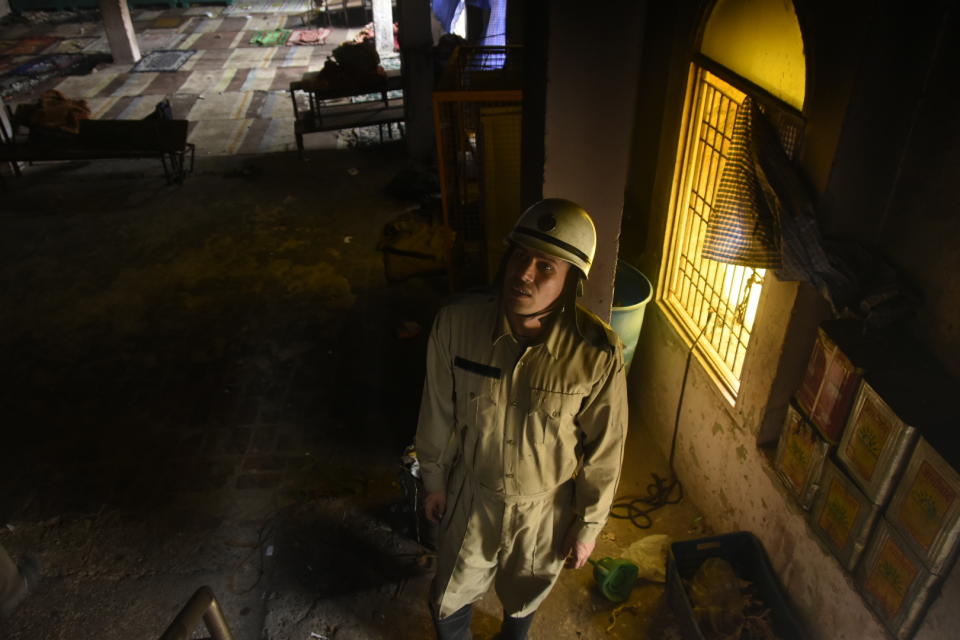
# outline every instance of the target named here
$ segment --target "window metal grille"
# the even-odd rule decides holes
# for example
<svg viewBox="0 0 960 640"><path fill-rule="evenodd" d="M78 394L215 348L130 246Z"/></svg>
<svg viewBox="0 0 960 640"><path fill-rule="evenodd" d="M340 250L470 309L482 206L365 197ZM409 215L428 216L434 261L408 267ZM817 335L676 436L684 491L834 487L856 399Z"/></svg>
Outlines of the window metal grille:
<svg viewBox="0 0 960 640"><path fill-rule="evenodd" d="M694 66L686 107L686 127L674 198L673 211L666 241L661 300L668 313L690 341L696 343L696 349L729 393L735 397L739 389L742 370L764 277L764 270L721 263L702 257L702 248L718 185L728 153L737 109L746 94L707 70Z"/></svg>

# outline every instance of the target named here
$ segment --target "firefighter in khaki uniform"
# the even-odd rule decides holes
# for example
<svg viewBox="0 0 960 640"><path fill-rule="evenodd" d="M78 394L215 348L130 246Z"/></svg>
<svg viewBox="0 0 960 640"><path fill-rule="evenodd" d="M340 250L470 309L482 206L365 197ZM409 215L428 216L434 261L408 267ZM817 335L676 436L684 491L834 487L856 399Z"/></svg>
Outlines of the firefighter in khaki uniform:
<svg viewBox="0 0 960 640"><path fill-rule="evenodd" d="M472 296L446 306L437 315L428 345L427 372L416 441L426 495L426 517L440 524L438 563L430 600L439 639L470 638L471 606L493 585L505 611L500 638L526 638L536 609L550 592L563 566L576 569L585 565L606 520L620 474L627 420L625 381L621 344L611 328L575 302L581 279L588 275L596 244L595 228L587 212L569 200L545 199L526 210L508 237L509 245L497 283L496 295Z"/></svg>

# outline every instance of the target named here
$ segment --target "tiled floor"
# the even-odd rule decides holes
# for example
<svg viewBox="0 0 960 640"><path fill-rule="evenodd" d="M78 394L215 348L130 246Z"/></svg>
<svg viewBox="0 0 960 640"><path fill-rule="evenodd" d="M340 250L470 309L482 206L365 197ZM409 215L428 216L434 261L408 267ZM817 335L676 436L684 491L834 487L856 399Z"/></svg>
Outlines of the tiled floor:
<svg viewBox="0 0 960 640"><path fill-rule="evenodd" d="M296 13L225 15L231 9L220 5L206 5L185 9L150 10L130 9L142 55L155 50L196 50L177 72L131 72L132 66L103 63L87 75L55 78L22 93L4 97L9 105L34 101L42 90L55 88L68 97L85 99L95 119L138 119L144 117L164 98L170 99L175 117L190 120L189 141L195 143L197 156L211 156L291 151L296 149L293 133L293 110L288 91L289 83L300 78L305 72L319 70L336 45L351 39L360 29L333 26L324 45L251 46L250 39L258 31L282 28L292 29L317 28L308 14ZM13 23L0 25L0 68L9 70L38 56L53 53L93 53L109 51L102 25L95 21L96 11L79 21L61 23ZM335 147L338 143L337 133L321 133L306 137L306 148ZM175 28L151 28L157 19L183 17L183 23ZM5 51L28 51L32 42L37 44L29 55L5 55ZM55 38L48 43L26 40L44 36ZM349 144L344 136L338 144Z"/></svg>

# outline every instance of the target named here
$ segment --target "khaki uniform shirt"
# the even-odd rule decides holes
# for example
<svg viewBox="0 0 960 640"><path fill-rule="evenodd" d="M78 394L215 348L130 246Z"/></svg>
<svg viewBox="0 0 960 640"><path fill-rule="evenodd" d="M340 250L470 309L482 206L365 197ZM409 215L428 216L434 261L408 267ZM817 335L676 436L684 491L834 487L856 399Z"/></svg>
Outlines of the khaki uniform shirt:
<svg viewBox="0 0 960 640"><path fill-rule="evenodd" d="M573 478L573 509L577 518L579 542L593 541L605 523L618 484L628 419L621 343L609 327L587 311L578 308L576 314L566 313L554 323L542 342L524 349L513 336L495 296L472 296L443 308L438 314L428 345L427 372L416 441L423 481L427 491L445 491L452 465L463 465L461 470L479 490L512 498L550 494ZM448 501L447 510L457 508Z"/></svg>

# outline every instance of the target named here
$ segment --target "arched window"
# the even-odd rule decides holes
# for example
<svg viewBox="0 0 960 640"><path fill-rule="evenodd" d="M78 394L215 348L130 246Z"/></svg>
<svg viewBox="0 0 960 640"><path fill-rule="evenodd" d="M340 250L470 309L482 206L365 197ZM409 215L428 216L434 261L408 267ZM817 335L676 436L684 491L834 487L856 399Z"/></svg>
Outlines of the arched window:
<svg viewBox="0 0 960 640"><path fill-rule="evenodd" d="M716 202L719 182L730 155L734 126L740 106L749 95L778 130L788 155L795 156L802 132L800 113L804 97L805 65L800 29L792 3L782 0L718 0L707 18L699 52L691 63L670 215L664 249L664 264L661 270L660 301L671 321L693 346L696 352L730 400L735 400L740 387L742 370L755 320L757 306L766 273L764 269L716 261L702 255L708 224Z"/></svg>

